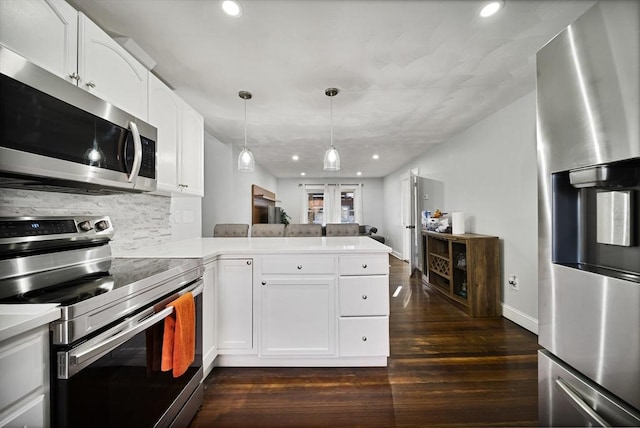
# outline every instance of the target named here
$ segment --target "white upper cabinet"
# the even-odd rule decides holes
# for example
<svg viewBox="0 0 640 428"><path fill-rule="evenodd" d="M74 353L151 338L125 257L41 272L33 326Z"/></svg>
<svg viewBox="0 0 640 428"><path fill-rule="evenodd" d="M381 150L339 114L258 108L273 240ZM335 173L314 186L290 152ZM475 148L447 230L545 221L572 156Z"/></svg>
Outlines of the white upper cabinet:
<svg viewBox="0 0 640 428"><path fill-rule="evenodd" d="M182 100L167 86L154 75L149 74L149 123L157 128L157 176L158 192L178 192L178 146L180 139L179 121L181 113Z"/></svg>
<svg viewBox="0 0 640 428"><path fill-rule="evenodd" d="M187 104L155 76L149 73L149 123L158 129L157 171L158 175L158 192L196 196L203 196L203 170L204 124L203 117Z"/></svg>
<svg viewBox="0 0 640 428"><path fill-rule="evenodd" d="M204 123L203 116L184 102L182 111L181 138L182 136L181 145L179 171L179 186L184 193L196 196L204 196L204 177L203 170L204 148Z"/></svg>
<svg viewBox="0 0 640 428"><path fill-rule="evenodd" d="M0 43L28 60L70 82L76 84L75 76L77 72L77 47L78 22L77 11L63 0L0 0Z"/></svg>
<svg viewBox="0 0 640 428"><path fill-rule="evenodd" d="M83 14L78 12L63 0L0 0L0 43L33 63L86 90L143 120L148 121L147 106L147 90L148 70L105 32Z"/></svg>
<svg viewBox="0 0 640 428"><path fill-rule="evenodd" d="M144 120L148 120L147 105L147 90L148 70L105 32L83 14L78 12L79 19L78 64L79 86L105 100Z"/></svg>

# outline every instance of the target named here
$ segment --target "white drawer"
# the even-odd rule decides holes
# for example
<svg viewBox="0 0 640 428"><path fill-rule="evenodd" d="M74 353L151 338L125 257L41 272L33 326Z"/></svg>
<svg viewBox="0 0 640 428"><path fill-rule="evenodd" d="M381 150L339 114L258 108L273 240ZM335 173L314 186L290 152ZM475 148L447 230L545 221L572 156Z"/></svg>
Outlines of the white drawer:
<svg viewBox="0 0 640 428"><path fill-rule="evenodd" d="M386 317L375 317L339 318L339 334L340 356L389 356L389 319Z"/></svg>
<svg viewBox="0 0 640 428"><path fill-rule="evenodd" d="M377 254L361 255L343 255L339 256L339 275L384 275L389 273L389 260L387 254Z"/></svg>
<svg viewBox="0 0 640 428"><path fill-rule="evenodd" d="M43 326L34 333L30 332L14 340L4 342L0 350L0 411L24 397L38 390L42 391L48 384L48 326Z"/></svg>
<svg viewBox="0 0 640 428"><path fill-rule="evenodd" d="M32 400L22 403L21 407L10 414L6 420L0 420L0 426L3 428L38 428L45 427L49 425L46 408L46 396L42 394Z"/></svg>
<svg viewBox="0 0 640 428"><path fill-rule="evenodd" d="M303 275L312 274L334 274L335 270L335 260L333 256L310 257L291 255L285 255L281 256L264 256L262 260L262 274L299 274Z"/></svg>
<svg viewBox="0 0 640 428"><path fill-rule="evenodd" d="M377 276L351 276L341 277L339 283L339 296L340 316L384 316L389 314L389 288L388 275L381 275Z"/></svg>

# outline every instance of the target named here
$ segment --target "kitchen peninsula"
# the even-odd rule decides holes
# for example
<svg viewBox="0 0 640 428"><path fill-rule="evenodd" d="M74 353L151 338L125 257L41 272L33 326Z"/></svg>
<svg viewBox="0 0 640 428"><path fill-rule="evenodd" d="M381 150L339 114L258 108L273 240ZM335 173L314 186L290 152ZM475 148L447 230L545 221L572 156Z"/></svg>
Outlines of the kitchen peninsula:
<svg viewBox="0 0 640 428"><path fill-rule="evenodd" d="M388 255L390 248L368 237L354 237L280 238L199 238L167 243L117 255L121 257L174 258L199 258L204 265L203 339L203 356L205 375L215 366L386 366L389 353L389 268Z"/></svg>

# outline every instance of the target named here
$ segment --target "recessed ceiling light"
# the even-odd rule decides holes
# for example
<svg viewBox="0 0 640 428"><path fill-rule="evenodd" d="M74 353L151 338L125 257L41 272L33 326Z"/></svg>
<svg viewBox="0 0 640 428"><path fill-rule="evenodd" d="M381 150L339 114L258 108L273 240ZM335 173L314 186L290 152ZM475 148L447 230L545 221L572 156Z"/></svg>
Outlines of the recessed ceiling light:
<svg viewBox="0 0 640 428"><path fill-rule="evenodd" d="M242 9L239 2L234 0L226 0L222 1L221 6L224 12L230 16L235 17L239 17L242 13Z"/></svg>
<svg viewBox="0 0 640 428"><path fill-rule="evenodd" d="M379 155L377 154L375 154L371 157L375 160L379 159Z"/></svg>
<svg viewBox="0 0 640 428"><path fill-rule="evenodd" d="M299 160L299 156L297 155L293 155L292 158L292 160L297 161Z"/></svg>
<svg viewBox="0 0 640 428"><path fill-rule="evenodd" d="M501 9L504 3L503 1L495 1L488 3L481 9L480 14L481 17L488 17L493 15Z"/></svg>
<svg viewBox="0 0 640 428"><path fill-rule="evenodd" d="M358 175L356 176L361 176L362 174L361 170L360 172L359 170L356 174Z"/></svg>
<svg viewBox="0 0 640 428"><path fill-rule="evenodd" d="M307 174L305 172L301 172L300 174L301 176L305 176Z"/></svg>

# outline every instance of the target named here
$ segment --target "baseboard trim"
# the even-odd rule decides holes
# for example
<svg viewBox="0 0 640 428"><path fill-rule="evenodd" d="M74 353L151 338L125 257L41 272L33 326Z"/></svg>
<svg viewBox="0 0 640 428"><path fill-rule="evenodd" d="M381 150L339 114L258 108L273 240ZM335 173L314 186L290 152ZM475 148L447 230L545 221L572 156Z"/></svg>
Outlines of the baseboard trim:
<svg viewBox="0 0 640 428"><path fill-rule="evenodd" d="M402 254L398 253L397 251L393 250L390 254L399 260L403 261Z"/></svg>
<svg viewBox="0 0 640 428"><path fill-rule="evenodd" d="M513 322L530 331L535 334L538 334L538 319L534 318L529 315L510 306L502 303L502 315L506 318Z"/></svg>

